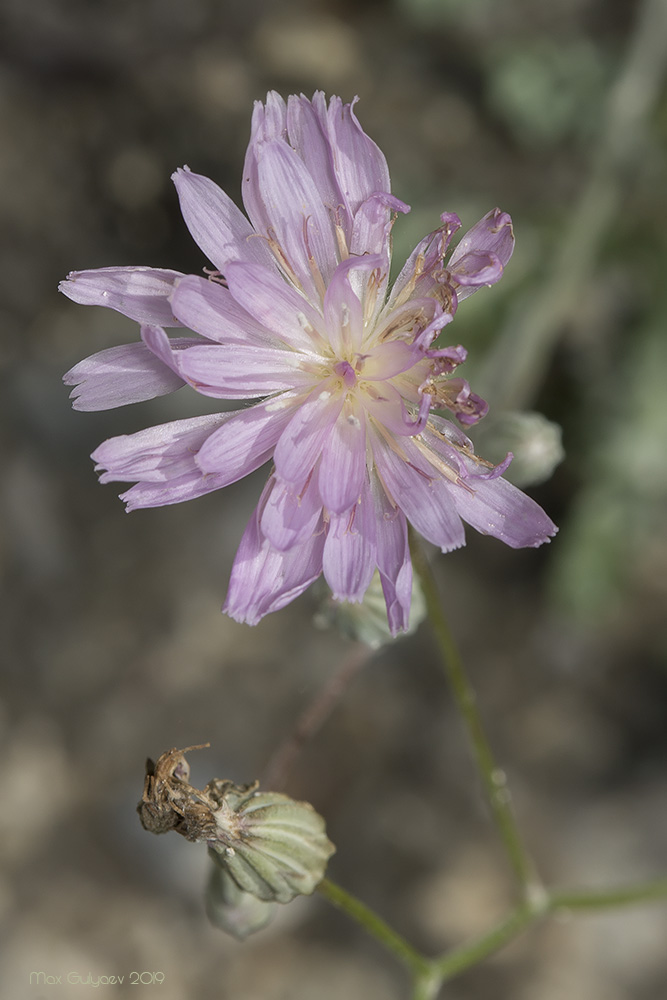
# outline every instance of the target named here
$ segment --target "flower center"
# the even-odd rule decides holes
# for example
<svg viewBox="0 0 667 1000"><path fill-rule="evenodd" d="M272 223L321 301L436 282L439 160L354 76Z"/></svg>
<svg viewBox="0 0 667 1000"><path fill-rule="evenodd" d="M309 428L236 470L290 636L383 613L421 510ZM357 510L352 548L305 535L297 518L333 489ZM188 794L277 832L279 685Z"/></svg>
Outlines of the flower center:
<svg viewBox="0 0 667 1000"><path fill-rule="evenodd" d="M344 385L348 390L354 387L357 381L357 374L353 366L346 360L341 360L333 368L334 373L342 379Z"/></svg>

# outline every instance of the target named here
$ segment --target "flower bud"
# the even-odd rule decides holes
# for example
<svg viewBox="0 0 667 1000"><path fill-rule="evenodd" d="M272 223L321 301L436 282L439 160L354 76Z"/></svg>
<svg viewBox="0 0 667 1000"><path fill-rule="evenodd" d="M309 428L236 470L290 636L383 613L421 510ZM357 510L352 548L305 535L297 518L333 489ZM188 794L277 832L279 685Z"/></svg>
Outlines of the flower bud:
<svg viewBox="0 0 667 1000"><path fill-rule="evenodd" d="M538 412L509 412L496 417L488 418L475 434L475 443L478 449L494 461L510 451L514 456L505 477L517 486L534 485L548 480L556 467L565 457L562 441L562 428Z"/></svg>
<svg viewBox="0 0 667 1000"><path fill-rule="evenodd" d="M266 902L240 889L228 871L217 863L212 865L206 892L206 912L211 923L219 929L241 940L265 927L275 916L275 903ZM215 852L211 851L211 855L217 859Z"/></svg>
<svg viewBox="0 0 667 1000"><path fill-rule="evenodd" d="M387 616L386 599L382 586L380 574L376 571L362 601L356 604L334 600L324 584L319 590L319 606L314 617L314 624L321 628L335 628L344 635L356 641L365 643L373 649L377 649L395 639ZM424 619L426 612L425 605L418 579L413 576L410 609L409 625L404 634L412 633Z"/></svg>

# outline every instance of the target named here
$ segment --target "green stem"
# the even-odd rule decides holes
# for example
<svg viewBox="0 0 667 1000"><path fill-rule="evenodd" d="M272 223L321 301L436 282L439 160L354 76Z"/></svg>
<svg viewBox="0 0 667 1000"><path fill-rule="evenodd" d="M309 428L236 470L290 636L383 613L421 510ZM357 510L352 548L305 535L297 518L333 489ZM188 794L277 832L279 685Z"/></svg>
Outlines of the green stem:
<svg viewBox="0 0 667 1000"><path fill-rule="evenodd" d="M577 890L555 889L549 895L549 910L586 910L590 911L616 908L641 903L658 902L667 900L667 877L650 882L640 883L624 887L615 887L599 890Z"/></svg>
<svg viewBox="0 0 667 1000"><path fill-rule="evenodd" d="M419 576L429 617L440 650L442 664L470 740L475 760L497 828L501 836L511 865L520 883L525 901L532 903L541 899L543 892L532 861L525 847L514 818L504 772L499 768L491 750L476 703L476 695L464 669L462 659L444 616L436 582L419 541L411 530L411 548L413 563Z"/></svg>
<svg viewBox="0 0 667 1000"><path fill-rule="evenodd" d="M439 958L436 963L442 981L450 979L499 950L531 924L543 913L543 909L535 907L528 903L523 903L518 906L494 928L464 945L450 951Z"/></svg>
<svg viewBox="0 0 667 1000"><path fill-rule="evenodd" d="M416 979L429 976L432 966L430 962L365 904L337 884L325 878L317 887L317 891L325 898L362 927L381 944L395 955L402 963L408 967Z"/></svg>

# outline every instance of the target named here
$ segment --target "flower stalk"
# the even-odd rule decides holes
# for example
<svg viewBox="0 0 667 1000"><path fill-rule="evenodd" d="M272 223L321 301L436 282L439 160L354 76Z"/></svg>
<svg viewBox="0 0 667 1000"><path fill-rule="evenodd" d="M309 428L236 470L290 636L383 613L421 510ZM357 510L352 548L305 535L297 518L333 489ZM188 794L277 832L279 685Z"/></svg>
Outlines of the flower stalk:
<svg viewBox="0 0 667 1000"><path fill-rule="evenodd" d="M495 823L501 836L509 861L521 888L523 899L533 905L539 905L544 892L533 862L524 844L514 816L504 773L495 760L477 706L475 692L464 668L463 662L444 615L435 580L424 553L415 535L411 531L411 552L413 563L420 580L427 610L441 655L441 663L469 737L475 761Z"/></svg>

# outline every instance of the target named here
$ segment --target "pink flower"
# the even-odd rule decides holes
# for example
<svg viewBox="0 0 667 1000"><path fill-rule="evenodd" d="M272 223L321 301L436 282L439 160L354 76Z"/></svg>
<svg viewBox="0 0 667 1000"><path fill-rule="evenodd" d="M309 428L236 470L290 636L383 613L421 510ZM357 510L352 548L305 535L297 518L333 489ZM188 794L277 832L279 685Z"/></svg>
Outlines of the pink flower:
<svg viewBox="0 0 667 1000"><path fill-rule="evenodd" d="M211 398L260 400L235 411L176 421L105 441L92 455L102 480L135 482L123 496L129 510L180 502L229 485L271 460L269 479L243 537L232 570L225 610L235 619L253 624L289 603L323 573L336 599L359 602L378 568L393 633L407 628L412 580L406 521L444 552L464 545L463 520L515 547L540 545L558 530L537 504L501 477L511 457L495 469L475 455L470 441L455 424L432 411L447 409L463 424L471 424L485 414L486 405L454 371L467 357L463 347L431 347L464 298L499 279L514 247L510 217L496 208L472 228L449 256L449 244L461 221L451 213L413 251L391 290L388 286L393 222L408 207L391 195L386 158L358 124L352 105L316 92L312 100L269 93L265 104L256 103L243 175L243 200L250 221L212 181L185 168L173 175L187 228L215 269L205 277L137 266L71 273L60 289L77 303L108 305L141 323L141 342L100 352L75 366L65 377L78 410L107 409L171 392L186 383ZM197 335L168 337L164 328L184 326Z"/></svg>

